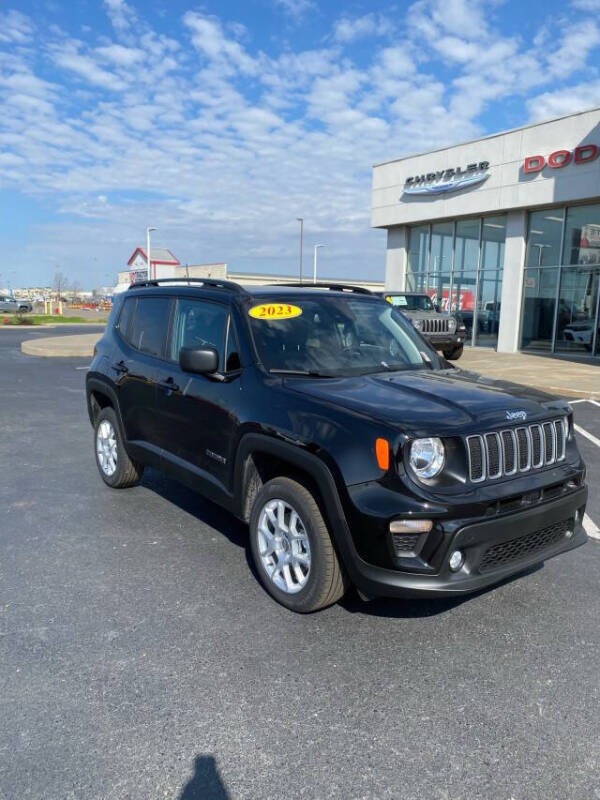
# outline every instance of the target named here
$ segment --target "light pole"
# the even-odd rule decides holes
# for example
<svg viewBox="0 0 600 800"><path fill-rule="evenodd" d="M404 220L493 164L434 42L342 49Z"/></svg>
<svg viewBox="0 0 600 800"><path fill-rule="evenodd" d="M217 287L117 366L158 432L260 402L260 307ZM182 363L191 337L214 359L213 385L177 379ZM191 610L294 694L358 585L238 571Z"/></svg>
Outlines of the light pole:
<svg viewBox="0 0 600 800"><path fill-rule="evenodd" d="M301 284L303 280L303 222L303 218L296 218L300 223L300 240L299 263L299 278Z"/></svg>
<svg viewBox="0 0 600 800"><path fill-rule="evenodd" d="M324 244L314 244L313 271L313 284L316 284L317 280L317 257L318 249L327 246Z"/></svg>
<svg viewBox="0 0 600 800"><path fill-rule="evenodd" d="M150 280L152 279L151 268L150 245L150 232L158 230L153 227L146 227L147 247L147 279Z"/></svg>

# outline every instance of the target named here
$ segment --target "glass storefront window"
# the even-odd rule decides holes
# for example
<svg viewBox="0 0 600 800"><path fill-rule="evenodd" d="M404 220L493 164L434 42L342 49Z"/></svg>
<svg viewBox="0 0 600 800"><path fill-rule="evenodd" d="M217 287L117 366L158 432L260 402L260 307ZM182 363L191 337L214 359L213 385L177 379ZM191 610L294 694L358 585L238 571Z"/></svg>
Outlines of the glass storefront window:
<svg viewBox="0 0 600 800"><path fill-rule="evenodd" d="M408 273L406 279L406 291L413 292L424 292L427 288L427 273L418 273L416 274Z"/></svg>
<svg viewBox="0 0 600 800"><path fill-rule="evenodd" d="M574 265L600 265L600 204L570 207L567 213L564 244L563 264Z"/></svg>
<svg viewBox="0 0 600 800"><path fill-rule="evenodd" d="M454 280L452 294L452 311L459 313L467 329L467 337L471 338L476 297L477 273L475 269L467 272L458 272L454 274Z"/></svg>
<svg viewBox="0 0 600 800"><path fill-rule="evenodd" d="M523 349L552 350L552 343L556 298L556 291L559 269L557 268L525 269L524 276L524 295L522 333L522 345Z"/></svg>
<svg viewBox="0 0 600 800"><path fill-rule="evenodd" d="M562 269L561 274L556 331L556 340L555 349L559 351L578 351L583 353L591 352L594 344L594 327L598 327L596 320L600 274L600 268L567 267Z"/></svg>
<svg viewBox="0 0 600 800"><path fill-rule="evenodd" d="M478 269L479 257L480 219L457 221L456 226L454 272L460 272Z"/></svg>
<svg viewBox="0 0 600 800"><path fill-rule="evenodd" d="M448 307L450 287L450 276L439 273L429 274L428 286L427 290L434 304L438 305L443 311L447 311Z"/></svg>
<svg viewBox="0 0 600 800"><path fill-rule="evenodd" d="M452 257L454 225L452 222L434 223L431 229L431 236L430 271L450 275L452 268Z"/></svg>
<svg viewBox="0 0 600 800"><path fill-rule="evenodd" d="M488 270L480 274L479 288L477 302L477 327L475 339L475 343L480 346L496 346L498 335L501 304L502 282L502 270Z"/></svg>
<svg viewBox="0 0 600 800"><path fill-rule="evenodd" d="M506 215L498 215L496 216L484 217L482 228L482 242L481 269L503 269L504 263L504 253L506 229Z"/></svg>
<svg viewBox="0 0 600 800"><path fill-rule="evenodd" d="M429 239L429 225L421 225L410 228L409 237L408 260L408 273L411 274L427 271L428 265Z"/></svg>
<svg viewBox="0 0 600 800"><path fill-rule="evenodd" d="M559 208L533 212L529 213L529 225L525 267L557 266L560 262L560 251L564 214L564 210Z"/></svg>

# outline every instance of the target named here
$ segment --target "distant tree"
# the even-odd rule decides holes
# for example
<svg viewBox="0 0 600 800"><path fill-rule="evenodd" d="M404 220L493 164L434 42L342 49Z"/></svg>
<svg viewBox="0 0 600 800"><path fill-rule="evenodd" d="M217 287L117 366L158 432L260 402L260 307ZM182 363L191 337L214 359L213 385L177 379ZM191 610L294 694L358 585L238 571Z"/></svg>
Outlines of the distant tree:
<svg viewBox="0 0 600 800"><path fill-rule="evenodd" d="M75 300L79 300L79 295L82 289L81 284L76 280L75 279L72 283L71 287L71 291Z"/></svg>
<svg viewBox="0 0 600 800"><path fill-rule="evenodd" d="M59 270L55 273L53 287L57 293L59 300L62 296L62 295L66 288L68 280L66 275L61 271Z"/></svg>

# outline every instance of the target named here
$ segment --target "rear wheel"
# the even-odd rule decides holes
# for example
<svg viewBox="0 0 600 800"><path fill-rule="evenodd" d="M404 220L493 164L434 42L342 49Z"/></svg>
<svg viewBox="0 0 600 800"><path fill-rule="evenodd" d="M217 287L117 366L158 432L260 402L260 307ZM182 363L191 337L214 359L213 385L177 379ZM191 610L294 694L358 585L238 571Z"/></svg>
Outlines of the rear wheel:
<svg viewBox="0 0 600 800"><path fill-rule="evenodd" d="M291 610L301 613L316 611L336 602L343 596L347 587L347 579L332 543L326 523L313 494L305 487L292 479L281 477L267 482L256 497L250 519L250 542L253 559L263 585L276 600Z"/></svg>
<svg viewBox="0 0 600 800"><path fill-rule="evenodd" d="M98 468L101 476L105 483L113 488L126 488L136 485L139 481L143 473L143 466L129 457L124 447L116 414L113 408L107 407L100 411L95 421L94 436L94 449Z"/></svg>
<svg viewBox="0 0 600 800"><path fill-rule="evenodd" d="M452 348L443 350L444 357L448 360L458 360L462 356L464 348L463 343Z"/></svg>

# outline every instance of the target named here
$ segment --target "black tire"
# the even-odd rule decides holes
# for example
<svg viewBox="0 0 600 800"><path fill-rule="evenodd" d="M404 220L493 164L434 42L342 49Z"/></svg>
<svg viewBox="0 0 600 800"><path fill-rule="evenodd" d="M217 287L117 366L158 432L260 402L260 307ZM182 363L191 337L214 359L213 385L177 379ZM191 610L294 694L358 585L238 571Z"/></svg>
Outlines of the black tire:
<svg viewBox="0 0 600 800"><path fill-rule="evenodd" d="M296 481L285 477L278 477L267 482L261 489L254 502L249 522L251 551L255 566L264 587L277 601L289 609L298 613L310 613L324 608L337 602L344 594L348 586L348 580L333 545L328 528L315 497L307 488ZM299 514L310 545L311 562L306 583L302 589L293 594L283 591L275 585L262 562L259 552L259 539L258 526L261 513L265 505L272 499L280 499L291 505Z"/></svg>
<svg viewBox="0 0 600 800"><path fill-rule="evenodd" d="M463 353L464 346L465 345L461 344L453 348L444 350L443 353L444 357L448 360L457 360L461 357Z"/></svg>
<svg viewBox="0 0 600 800"><path fill-rule="evenodd" d="M96 418L94 426L94 454L99 472L104 482L109 486L116 489L127 488L137 485L141 479L144 469L143 465L131 459L125 450L121 430L116 413L112 407L104 407ZM97 445L100 426L105 421L109 423L115 433L116 447L116 469L109 475L102 466L100 462Z"/></svg>

